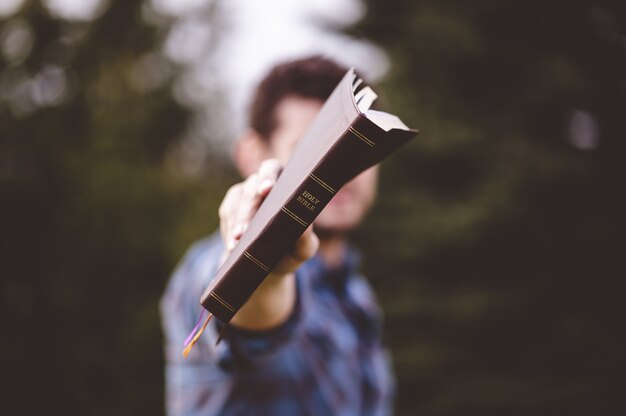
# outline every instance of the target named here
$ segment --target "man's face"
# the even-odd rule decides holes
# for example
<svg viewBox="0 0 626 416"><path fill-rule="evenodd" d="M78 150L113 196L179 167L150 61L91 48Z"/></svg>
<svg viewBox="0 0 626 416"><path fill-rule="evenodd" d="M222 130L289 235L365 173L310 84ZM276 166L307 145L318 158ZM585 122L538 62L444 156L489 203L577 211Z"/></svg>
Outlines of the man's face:
<svg viewBox="0 0 626 416"><path fill-rule="evenodd" d="M361 174L345 185L340 190L317 218L314 223L316 228L328 232L346 232L358 225L364 217L375 198L377 186L378 168L374 166ZM281 101L276 110L276 128L270 138L270 153L284 164L288 161L295 146L321 108L323 103L319 100L294 96L289 96Z"/></svg>

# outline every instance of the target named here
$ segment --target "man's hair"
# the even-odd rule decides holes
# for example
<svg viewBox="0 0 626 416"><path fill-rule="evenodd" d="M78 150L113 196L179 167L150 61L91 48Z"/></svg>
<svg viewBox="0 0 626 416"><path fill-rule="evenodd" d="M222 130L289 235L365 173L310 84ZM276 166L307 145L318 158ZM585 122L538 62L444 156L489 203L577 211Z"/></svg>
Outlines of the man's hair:
<svg viewBox="0 0 626 416"><path fill-rule="evenodd" d="M289 96L317 99L325 102L345 74L348 69L333 61L320 56L313 56L308 58L301 59L280 64L274 67L258 86L254 94L250 110L250 119L249 126L257 132L264 140L269 140L276 127L276 110L281 101Z"/></svg>

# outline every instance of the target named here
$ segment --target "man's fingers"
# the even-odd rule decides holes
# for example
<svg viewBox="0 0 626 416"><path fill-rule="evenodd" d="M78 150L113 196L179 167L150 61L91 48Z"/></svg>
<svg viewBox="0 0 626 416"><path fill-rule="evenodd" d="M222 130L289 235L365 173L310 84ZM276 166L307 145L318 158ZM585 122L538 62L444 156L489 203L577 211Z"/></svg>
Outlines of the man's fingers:
<svg viewBox="0 0 626 416"><path fill-rule="evenodd" d="M261 164L259 171L249 177L243 182L230 188L219 208L220 225L220 229L227 251L232 250L245 231L251 219L256 212L262 201L267 195L275 184L276 180L282 169L281 163L276 159L269 159Z"/></svg>
<svg viewBox="0 0 626 416"><path fill-rule="evenodd" d="M270 159L263 162L260 167L258 174L258 186L257 191L259 195L263 198L267 195L275 183L282 169L282 163L277 159Z"/></svg>
<svg viewBox="0 0 626 416"><path fill-rule="evenodd" d="M234 239L238 239L243 233L251 216L257 201L256 193L256 189L258 185L258 174L253 174L243 183L241 196L237 204L231 228L232 235Z"/></svg>
<svg viewBox="0 0 626 416"><path fill-rule="evenodd" d="M305 232L296 242L294 251L292 256L297 260L295 261L303 262L314 256L318 249L319 245L319 240L317 236L313 231L313 227L309 226Z"/></svg>
<svg viewBox="0 0 626 416"><path fill-rule="evenodd" d="M315 255L319 246L319 240L317 236L313 231L310 225L305 232L296 242L291 252L285 257L281 261L272 272L281 275L293 272L303 263Z"/></svg>
<svg viewBox="0 0 626 416"><path fill-rule="evenodd" d="M262 198L258 192L259 180L259 174L252 174L243 184L243 188L240 201L237 205L236 210L235 218L232 224L232 235L233 243L239 240L245 231L252 217L258 208Z"/></svg>
<svg viewBox="0 0 626 416"><path fill-rule="evenodd" d="M219 208L218 212L220 220L220 230L224 243L228 246L232 238L232 228L236 215L237 207L240 200L243 189L243 184L238 184L231 187L227 192Z"/></svg>
<svg viewBox="0 0 626 416"><path fill-rule="evenodd" d="M240 202L237 207L237 214L232 226L232 235L234 242L238 241L245 231L249 223L263 200L267 195L273 186L282 168L280 161L276 159L270 159L263 162L260 167L258 172L250 176L244 183Z"/></svg>

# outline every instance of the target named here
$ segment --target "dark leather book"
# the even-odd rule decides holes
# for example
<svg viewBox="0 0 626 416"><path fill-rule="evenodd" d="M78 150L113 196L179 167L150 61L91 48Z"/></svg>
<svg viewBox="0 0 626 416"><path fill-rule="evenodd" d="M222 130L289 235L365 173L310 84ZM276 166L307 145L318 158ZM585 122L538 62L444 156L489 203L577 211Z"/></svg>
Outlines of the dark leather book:
<svg viewBox="0 0 626 416"><path fill-rule="evenodd" d="M377 95L350 69L327 100L307 131L299 141L292 155L271 191L261 205L238 243L218 271L213 281L201 297L201 305L226 325L281 259L290 251L297 240L342 186L368 168L378 163L416 135L417 131L407 128L396 116L368 109Z"/></svg>

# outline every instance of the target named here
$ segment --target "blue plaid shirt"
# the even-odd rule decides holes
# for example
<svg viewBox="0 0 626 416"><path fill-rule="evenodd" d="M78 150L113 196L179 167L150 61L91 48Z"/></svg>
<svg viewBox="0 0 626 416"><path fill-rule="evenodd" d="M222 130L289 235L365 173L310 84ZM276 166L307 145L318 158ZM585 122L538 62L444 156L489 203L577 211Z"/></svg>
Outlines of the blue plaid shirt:
<svg viewBox="0 0 626 416"><path fill-rule="evenodd" d="M220 237L215 235L193 245L175 272L161 301L161 311L165 336L166 374L166 407L169 415L359 415L386 415L391 413L394 385L387 353L381 345L381 315L369 285L356 271L358 260L355 252L350 252L341 268L329 270L317 256L311 259L296 272L298 294L295 308L286 322L269 331L246 331L230 326L225 328L223 341L216 345L219 322L211 322L187 358L182 357L183 343L200 313L199 297L216 272L222 249Z"/></svg>

